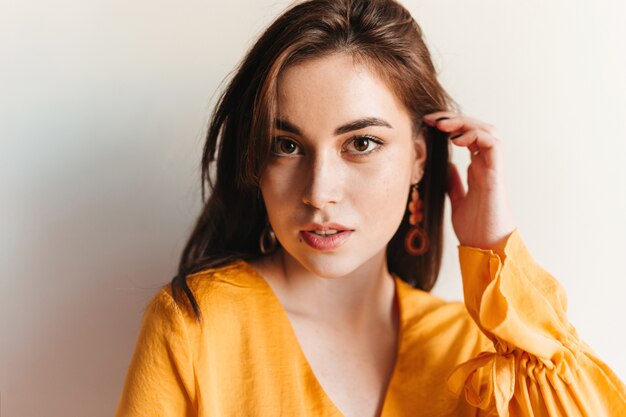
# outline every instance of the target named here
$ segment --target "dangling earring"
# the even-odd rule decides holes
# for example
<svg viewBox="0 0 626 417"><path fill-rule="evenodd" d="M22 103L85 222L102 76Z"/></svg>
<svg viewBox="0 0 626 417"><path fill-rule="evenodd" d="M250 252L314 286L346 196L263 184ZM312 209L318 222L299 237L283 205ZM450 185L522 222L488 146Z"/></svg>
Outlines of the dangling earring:
<svg viewBox="0 0 626 417"><path fill-rule="evenodd" d="M429 239L424 229L419 226L419 224L423 219L422 206L422 202L419 198L418 188L418 184L416 183L412 185L411 196L411 200L408 205L408 209L411 214L409 220L411 227L405 237L405 248L406 252L413 256L420 256L427 252L429 247ZM416 239L419 240L419 245L415 244Z"/></svg>
<svg viewBox="0 0 626 417"><path fill-rule="evenodd" d="M266 224L260 236L259 242L260 250L263 255L266 255L275 251L277 246L277 240L275 234L270 225L267 221Z"/></svg>

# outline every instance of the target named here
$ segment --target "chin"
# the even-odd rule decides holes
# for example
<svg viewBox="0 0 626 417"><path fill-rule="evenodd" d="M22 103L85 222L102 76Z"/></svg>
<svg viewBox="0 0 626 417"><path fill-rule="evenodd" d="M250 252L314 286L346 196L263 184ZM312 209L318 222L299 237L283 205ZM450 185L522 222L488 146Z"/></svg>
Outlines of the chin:
<svg viewBox="0 0 626 417"><path fill-rule="evenodd" d="M360 268L370 260L361 256L358 257L339 251L337 252L301 253L295 253L291 254L294 260L311 273L323 278L334 279L343 277L352 273Z"/></svg>
<svg viewBox="0 0 626 417"><path fill-rule="evenodd" d="M358 268L360 266L353 260L351 261L345 258L335 257L327 257L320 259L322 257L313 257L313 259L309 258L302 259L302 261L298 260L303 267L313 274L323 278L332 279L340 278L348 275Z"/></svg>

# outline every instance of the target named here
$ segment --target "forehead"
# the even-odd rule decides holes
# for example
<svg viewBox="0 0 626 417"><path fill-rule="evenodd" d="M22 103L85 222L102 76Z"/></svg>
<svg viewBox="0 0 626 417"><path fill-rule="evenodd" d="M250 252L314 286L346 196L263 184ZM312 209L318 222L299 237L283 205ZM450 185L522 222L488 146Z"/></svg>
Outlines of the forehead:
<svg viewBox="0 0 626 417"><path fill-rule="evenodd" d="M364 117L375 117L392 120L399 124L400 119L410 119L406 110L397 97L395 93L369 66L355 60L350 54L334 54L327 56L308 60L289 67L282 72L277 80L278 106L278 117L305 127L308 123L314 127L334 127L347 121Z"/></svg>

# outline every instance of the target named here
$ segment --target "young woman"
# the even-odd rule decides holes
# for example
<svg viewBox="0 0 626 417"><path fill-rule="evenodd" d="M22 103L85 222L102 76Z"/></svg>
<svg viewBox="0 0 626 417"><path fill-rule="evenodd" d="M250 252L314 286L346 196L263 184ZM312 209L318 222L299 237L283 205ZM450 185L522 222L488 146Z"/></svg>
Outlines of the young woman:
<svg viewBox="0 0 626 417"><path fill-rule="evenodd" d="M626 416L626 388L579 338L565 316L566 297L558 282L532 260L514 224L503 187L500 142L492 125L453 112L453 103L438 82L418 25L403 7L391 0L313 0L296 5L277 19L250 50L218 103L212 118L202 160L202 176L211 192L182 257L178 276L156 295L148 307L116 416L552 416ZM437 279L442 253L443 205L446 191L451 201L453 226L458 238L465 303L444 301L428 293ZM448 146L466 147L471 154L467 192L455 167L448 162Z"/></svg>

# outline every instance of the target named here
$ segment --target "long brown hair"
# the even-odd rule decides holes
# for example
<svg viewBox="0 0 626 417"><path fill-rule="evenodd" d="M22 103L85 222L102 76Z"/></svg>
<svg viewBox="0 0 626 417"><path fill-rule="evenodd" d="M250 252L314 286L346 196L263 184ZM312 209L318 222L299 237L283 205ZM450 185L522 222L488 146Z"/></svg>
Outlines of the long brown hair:
<svg viewBox="0 0 626 417"><path fill-rule="evenodd" d="M335 53L347 53L367 65L383 78L412 115L416 131L424 129L427 153L423 176L419 188L423 200L424 228L430 238L430 251L416 258L405 253L403 239L410 226L407 213L387 247L388 269L414 287L429 291L435 283L441 265L443 230L443 216L448 164L448 144L439 131L421 124L423 114L451 108L453 102L439 83L419 26L404 7L392 0L310 0L292 6L271 24L247 53L227 87L220 97L211 117L201 163L203 209L182 254L177 275L172 281L172 291L177 303L191 306L197 320L201 318L197 302L185 279L188 275L208 268L221 266L238 259L250 260L261 256L259 238L266 221L265 207L259 192L259 179L270 153L270 133L276 109L277 78L289 65Z"/></svg>

